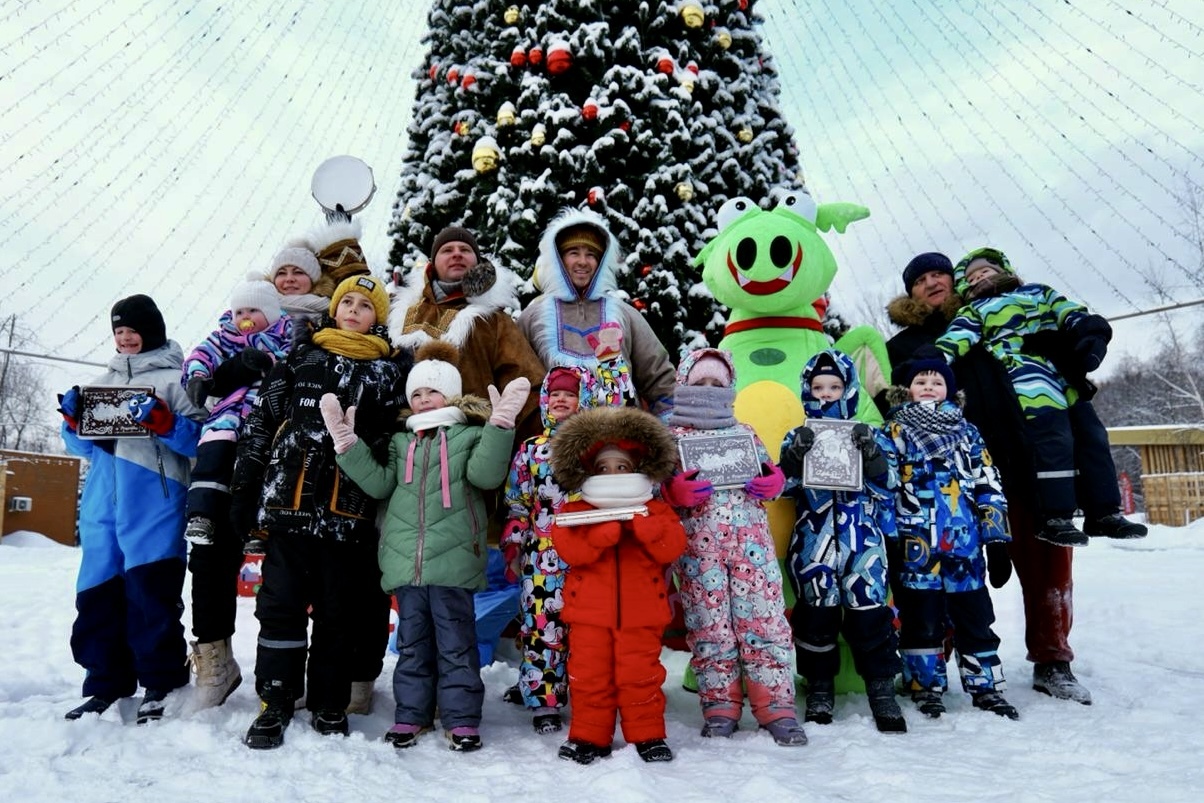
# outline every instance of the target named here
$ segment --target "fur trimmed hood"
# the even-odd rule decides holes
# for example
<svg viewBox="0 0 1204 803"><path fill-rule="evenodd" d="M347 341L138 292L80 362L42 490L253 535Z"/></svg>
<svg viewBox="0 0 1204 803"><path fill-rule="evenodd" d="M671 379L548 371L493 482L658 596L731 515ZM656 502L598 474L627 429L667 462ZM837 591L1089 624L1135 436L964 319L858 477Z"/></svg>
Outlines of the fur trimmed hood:
<svg viewBox="0 0 1204 803"><path fill-rule="evenodd" d="M620 254L618 241L610 231L606 219L591 210L564 209L549 223L540 241L536 262L532 277L533 286L541 293L565 301L577 301L579 295L566 274L556 243L559 234L567 228L585 225L598 229L607 246L599 261L598 267L590 286L579 296L592 301L608 295L617 289L617 271L620 264Z"/></svg>
<svg viewBox="0 0 1204 803"><path fill-rule="evenodd" d="M902 295L887 303L886 310L892 323L901 327L922 326L933 311L932 307L907 295ZM952 293L942 304L939 309L946 322L951 321L965 304L964 299L956 293Z"/></svg>
<svg viewBox="0 0 1204 803"><path fill-rule="evenodd" d="M673 473L677 463L677 454L674 438L665 425L652 414L630 407L604 407L579 412L560 425L551 441L551 466L556 482L567 491L578 491L592 472L582 462L597 451L596 447L609 443L635 444L644 449L636 464L637 472L646 475L655 484L659 484Z"/></svg>
<svg viewBox="0 0 1204 803"><path fill-rule="evenodd" d="M472 330L475 321L499 311L516 310L521 306L516 292L517 278L513 273L504 267L494 265L496 280L482 295L466 296L467 306L459 310L450 307L447 312L454 313L454 317L447 329L445 340L462 350ZM404 333L407 314L411 307L424 301L430 278L431 263L413 267L407 274L403 285L395 290L391 303L388 322L389 338L395 347L416 349L424 343L436 339L428 332L420 328Z"/></svg>

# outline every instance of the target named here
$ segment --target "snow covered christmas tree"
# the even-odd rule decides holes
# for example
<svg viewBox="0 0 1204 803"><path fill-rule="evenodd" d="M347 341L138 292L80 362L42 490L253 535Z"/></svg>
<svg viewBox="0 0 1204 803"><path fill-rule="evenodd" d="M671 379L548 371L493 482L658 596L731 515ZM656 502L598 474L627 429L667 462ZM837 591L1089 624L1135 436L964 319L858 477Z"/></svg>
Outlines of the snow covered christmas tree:
<svg viewBox="0 0 1204 803"><path fill-rule="evenodd" d="M478 0L436 0L429 16L428 53L417 75L418 90L391 228L393 266L406 268L425 261L433 235L446 225L461 224L475 231L483 250L524 278L530 277L542 229L561 208L587 206L606 216L622 247L620 287L643 313L675 359L681 346L697 347L720 339L725 313L711 297L690 261L714 231L714 213L727 199L740 195L762 202L775 187L798 189L802 181L791 130L779 112L777 74L756 30L755 0L612 0L606 3L583 0Z"/></svg>

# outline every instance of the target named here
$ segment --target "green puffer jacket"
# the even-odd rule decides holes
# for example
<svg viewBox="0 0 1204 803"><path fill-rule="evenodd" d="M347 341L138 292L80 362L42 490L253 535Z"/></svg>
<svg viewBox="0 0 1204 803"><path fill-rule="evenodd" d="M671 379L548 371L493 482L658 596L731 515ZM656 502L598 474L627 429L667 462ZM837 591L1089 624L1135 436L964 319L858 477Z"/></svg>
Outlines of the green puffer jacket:
<svg viewBox="0 0 1204 803"><path fill-rule="evenodd" d="M485 587L487 517L483 492L499 487L506 478L513 451L514 431L485 423L490 412L489 405L476 396L453 398L448 404L462 410L468 420L417 433L406 431L392 435L386 466L380 465L362 440L337 458L341 469L371 497L389 499L378 550L383 589L390 592L403 585L437 585L479 590ZM442 468L447 470L447 502L445 506ZM442 439L446 439L446 463L441 465Z"/></svg>

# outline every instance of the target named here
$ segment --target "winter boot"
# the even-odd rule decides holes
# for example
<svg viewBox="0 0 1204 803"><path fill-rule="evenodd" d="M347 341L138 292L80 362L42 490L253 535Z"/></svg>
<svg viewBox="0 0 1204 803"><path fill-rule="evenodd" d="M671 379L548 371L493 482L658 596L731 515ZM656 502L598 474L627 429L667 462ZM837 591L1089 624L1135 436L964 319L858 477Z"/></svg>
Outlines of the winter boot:
<svg viewBox="0 0 1204 803"><path fill-rule="evenodd" d="M479 750L483 745L478 728L469 726L459 726L446 730L446 737L449 743L449 749L453 751L468 752Z"/></svg>
<svg viewBox="0 0 1204 803"><path fill-rule="evenodd" d="M245 745L252 749L272 749L280 747L284 741L284 732L293 717L294 710L292 701L283 702L263 700L261 704L261 712L252 724L244 738Z"/></svg>
<svg viewBox="0 0 1204 803"><path fill-rule="evenodd" d="M1069 662L1061 661L1034 664L1033 677L1033 689L1058 699L1071 700L1089 706L1092 702L1091 693L1077 679L1071 670Z"/></svg>
<svg viewBox="0 0 1204 803"><path fill-rule="evenodd" d="M71 721L77 720L88 714L103 714L115 701L98 695L91 697L80 705L67 712L64 716L65 719Z"/></svg>
<svg viewBox="0 0 1204 803"><path fill-rule="evenodd" d="M214 541L215 526L212 520L206 517L197 515L192 517L188 520L184 535L186 542L195 545L212 545Z"/></svg>
<svg viewBox="0 0 1204 803"><path fill-rule="evenodd" d="M1147 526L1137 523L1128 521L1118 512L1092 520L1085 521L1083 530L1087 536L1104 536L1117 539L1129 539L1144 538L1148 533Z"/></svg>
<svg viewBox="0 0 1204 803"><path fill-rule="evenodd" d="M999 692L992 690L971 694L974 707L1017 721L1020 717L1016 708L1007 702Z"/></svg>
<svg viewBox="0 0 1204 803"><path fill-rule="evenodd" d="M715 737L722 738L730 738L738 729L738 721L729 717L718 716L706 717L701 733L701 737L711 738Z"/></svg>
<svg viewBox="0 0 1204 803"><path fill-rule="evenodd" d="M374 681L353 681L351 685L350 698L345 713L367 715L371 713L374 693Z"/></svg>
<svg viewBox="0 0 1204 803"><path fill-rule="evenodd" d="M137 710L136 719L136 724L141 725L161 720L164 715L166 699L171 690L147 689Z"/></svg>
<svg viewBox="0 0 1204 803"><path fill-rule="evenodd" d="M673 760L673 753L669 747L663 739L654 739L647 741L636 743L635 747L640 758L646 763L661 762L668 762Z"/></svg>
<svg viewBox="0 0 1204 803"><path fill-rule="evenodd" d="M317 711L311 713L311 727L321 736L340 735L345 737L349 735L349 726L346 711Z"/></svg>
<svg viewBox="0 0 1204 803"><path fill-rule="evenodd" d="M384 740L398 750L405 749L416 745L420 736L431 729L427 727L403 723L399 723L392 726L384 736Z"/></svg>
<svg viewBox="0 0 1204 803"><path fill-rule="evenodd" d="M803 728L794 717L787 717L761 725L761 728L769 732L778 746L803 746L807 744L808 740Z"/></svg>
<svg viewBox="0 0 1204 803"><path fill-rule="evenodd" d="M901 710L895 698L894 678L870 678L865 680L866 689L869 703L876 726L879 731L885 733L905 733L907 729L905 720Z"/></svg>
<svg viewBox="0 0 1204 803"><path fill-rule="evenodd" d="M537 709L532 722L534 731L539 734L547 734L561 731L563 726L561 715L555 709L545 708Z"/></svg>
<svg viewBox="0 0 1204 803"><path fill-rule="evenodd" d="M1052 544L1065 547L1086 546L1089 542L1088 536L1074 526L1073 521L1069 518L1053 517L1048 519L1036 533L1037 538Z"/></svg>
<svg viewBox="0 0 1204 803"><path fill-rule="evenodd" d="M190 642L192 650L189 659L192 669L196 676L196 706L200 709L222 705L234 690L238 688L242 681L240 667L233 657L230 639L225 639L221 641L201 643L196 641Z"/></svg>
<svg viewBox="0 0 1204 803"><path fill-rule="evenodd" d="M834 679L826 679L822 680L808 680L804 721L809 722L814 722L818 724L828 724L832 723L835 700Z"/></svg>
<svg viewBox="0 0 1204 803"><path fill-rule="evenodd" d="M611 746L598 746L586 742L570 739L560 746L558 753L559 758L573 761L579 764L587 765L599 758L605 758L610 756L612 752Z"/></svg>
<svg viewBox="0 0 1204 803"><path fill-rule="evenodd" d="M520 706L524 705L522 694L517 684L507 688L503 693L502 698L504 702Z"/></svg>
<svg viewBox="0 0 1204 803"><path fill-rule="evenodd" d="M926 690L922 691L913 692L912 699L916 704L919 711L926 716L935 719L940 717L946 710L942 697L942 692L934 690Z"/></svg>

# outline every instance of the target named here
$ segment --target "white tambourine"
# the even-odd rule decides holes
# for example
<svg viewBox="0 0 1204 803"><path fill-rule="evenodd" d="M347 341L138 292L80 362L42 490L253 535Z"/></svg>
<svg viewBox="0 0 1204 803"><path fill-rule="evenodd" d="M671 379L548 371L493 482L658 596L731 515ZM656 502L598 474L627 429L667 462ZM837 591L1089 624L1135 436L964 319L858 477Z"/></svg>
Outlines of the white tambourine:
<svg viewBox="0 0 1204 803"><path fill-rule="evenodd" d="M314 172L311 184L311 194L328 216L351 216L365 208L373 196L376 188L371 168L364 161L349 155L333 156L322 162Z"/></svg>

